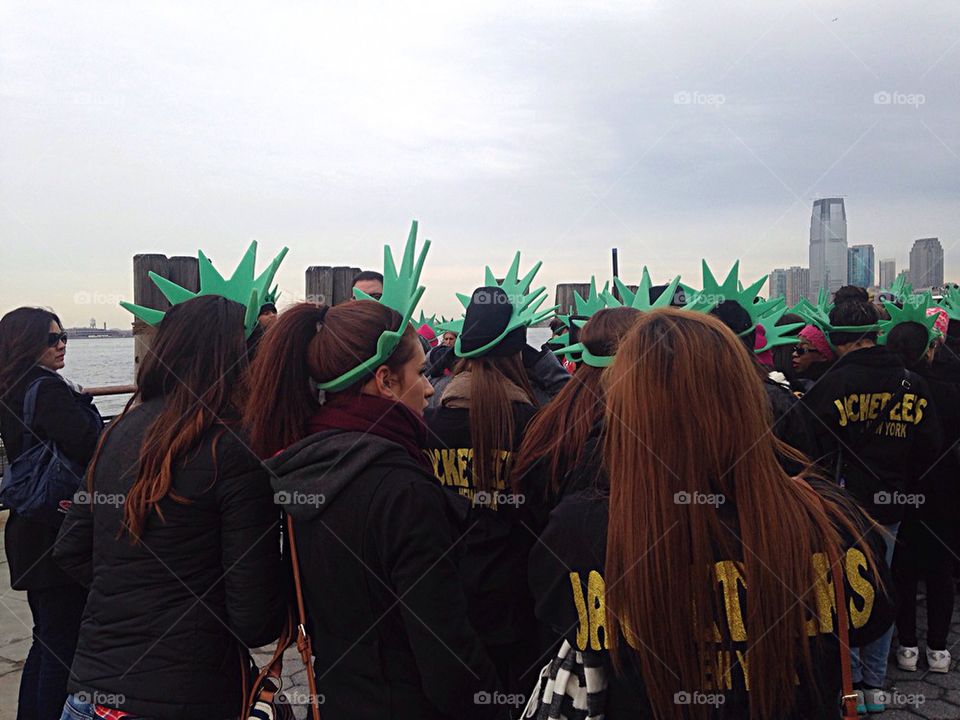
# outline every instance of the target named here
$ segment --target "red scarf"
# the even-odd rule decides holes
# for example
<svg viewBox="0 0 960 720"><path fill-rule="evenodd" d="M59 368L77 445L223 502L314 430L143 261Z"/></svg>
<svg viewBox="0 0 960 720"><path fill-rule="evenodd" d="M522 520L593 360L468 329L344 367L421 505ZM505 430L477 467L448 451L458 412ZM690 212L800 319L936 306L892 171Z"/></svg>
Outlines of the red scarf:
<svg viewBox="0 0 960 720"><path fill-rule="evenodd" d="M331 430L355 431L373 434L400 445L419 463L433 473L433 469L422 450L426 440L426 427L421 417L399 402L365 394L338 394L327 395L327 401L309 421L307 429L308 434Z"/></svg>

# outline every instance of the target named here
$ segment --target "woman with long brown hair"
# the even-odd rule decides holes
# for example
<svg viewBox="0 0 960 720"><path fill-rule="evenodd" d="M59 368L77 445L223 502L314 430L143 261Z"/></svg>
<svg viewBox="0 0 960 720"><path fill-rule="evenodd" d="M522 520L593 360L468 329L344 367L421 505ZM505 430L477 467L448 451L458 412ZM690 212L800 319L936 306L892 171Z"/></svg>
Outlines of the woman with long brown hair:
<svg viewBox="0 0 960 720"><path fill-rule="evenodd" d="M576 651L595 659L610 686L591 697L591 709L608 717L703 718L719 715L745 718L836 718L842 677L830 563L840 563L852 644L883 634L893 615L878 578L876 543L864 539L874 526L842 493L802 477L788 477L778 462L765 393L745 346L720 320L705 314L662 309L643 316L622 341L606 379L606 427L603 457L610 491L591 490L566 497L557 508L531 557L531 584L537 597L537 615Z"/></svg>
<svg viewBox="0 0 960 720"><path fill-rule="evenodd" d="M508 484L513 452L519 447L527 424L536 412L533 390L528 382L521 354L526 342L526 325L517 309L522 300L498 286L486 286L473 291L454 350L460 359L438 405L425 413L428 434L425 446L437 479L454 501L469 501L469 513L465 527L460 572L468 600L470 621L480 634L509 694L525 692L532 680L521 676L535 669L536 647L532 600L525 590L526 556L535 537L528 515L530 508L524 495L512 492Z"/></svg>
<svg viewBox="0 0 960 720"><path fill-rule="evenodd" d="M273 502L268 476L240 433L238 405L248 362L244 333L245 307L224 297L209 294L173 306L162 318L138 372L136 393L102 438L88 472L86 492L74 502L60 531L53 555L62 568L90 589L72 668L64 718L130 716L164 719L237 718L241 705L243 660L249 647L259 647L277 638L285 615L285 594L281 580L279 513Z"/></svg>
<svg viewBox="0 0 960 720"><path fill-rule="evenodd" d="M58 316L46 308L20 307L0 317L0 434L9 463L32 463L31 456L42 445L52 446L73 466L70 476L76 488L94 451L103 422L89 397L60 375L67 350L67 335ZM50 506L22 513L6 498L9 510L4 537L11 589L26 592L32 620L32 642L21 676L17 710L18 720L56 720L61 714L87 590L64 573L50 556L64 516L55 503L58 498L50 497ZM12 480L13 473L9 465L5 470L7 484Z"/></svg>
<svg viewBox="0 0 960 720"><path fill-rule="evenodd" d="M433 390L424 375L425 355L410 319L422 288L416 288L426 248L414 267L415 224L398 274L389 255L379 302L361 292L354 301L331 307L302 303L284 311L261 343L251 372L251 393L245 415L254 449L267 460L278 502L292 520L310 633L316 658L313 667L319 692L324 696L323 718L423 720L501 717L503 708L475 702L475 697L499 692L495 671L467 617L466 602L456 573L455 550L458 542L452 508L435 481L421 448L426 432L421 415Z"/></svg>
<svg viewBox="0 0 960 720"><path fill-rule="evenodd" d="M591 485L600 469L599 442L601 434L603 410L603 392L601 380L605 368L582 360L564 389L545 407L541 408L527 427L512 472L511 484L515 492L528 494L538 501L531 505L541 512L537 525L546 521L545 514L566 494ZM614 355L619 342L639 316L640 311L629 307L604 308L594 313L579 332L579 342L587 348L592 356L606 358Z"/></svg>

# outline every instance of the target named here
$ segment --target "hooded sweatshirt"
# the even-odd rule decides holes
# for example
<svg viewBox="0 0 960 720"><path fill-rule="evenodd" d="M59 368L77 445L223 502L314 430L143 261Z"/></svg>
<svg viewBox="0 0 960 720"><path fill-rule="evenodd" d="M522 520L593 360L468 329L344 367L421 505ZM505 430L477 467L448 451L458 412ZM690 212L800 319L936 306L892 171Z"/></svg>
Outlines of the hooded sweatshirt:
<svg viewBox="0 0 960 720"><path fill-rule="evenodd" d="M620 646L626 649L624 673L615 674L608 655L607 622L604 611L605 573L609 493L603 488L593 488L565 496L551 514L547 527L531 551L529 580L536 602L536 614L545 635L552 638L554 647L563 639L595 661L586 664L604 666L609 684L600 709L608 720L654 717L628 641L620 635ZM751 672L763 672L750 667L745 654L749 637L743 557L723 557L718 548L715 566L719 607L727 610L716 620L717 652L705 662L705 676L718 678L718 684L704 688L701 695L722 694L712 718L747 718L749 693L746 687ZM777 715L785 720L831 720L838 717L837 700L841 684L839 644L834 633L835 617L829 564L824 563L823 584L817 595L821 621L818 634L811 644L814 686L803 680L798 688L794 712ZM865 544L866 519L849 500L849 515L858 529L857 540L840 533L845 549L845 596L851 609L850 646L861 645L881 635L893 622L893 606L868 566L859 547ZM879 538L873 533L867 535L875 557L881 558L881 574L886 587L892 587ZM737 516L730 505L724 505L729 525L735 527Z"/></svg>
<svg viewBox="0 0 960 720"><path fill-rule="evenodd" d="M505 708L474 703L474 694L498 691L495 671L476 633L469 623L453 554L460 541L453 530L452 507L439 485L403 447L372 432L326 430L307 437L267 461L278 501L293 519L319 692L324 695L323 717L327 720L477 718L505 717Z"/></svg>
<svg viewBox="0 0 960 720"><path fill-rule="evenodd" d="M830 477L838 477L859 504L881 524L888 525L902 520L920 478L935 460L941 444L940 422L926 381L917 374L907 371L898 357L881 345L852 351L840 358L803 398L802 402L815 416L813 427L818 457ZM905 378L910 386L904 391L902 384Z"/></svg>

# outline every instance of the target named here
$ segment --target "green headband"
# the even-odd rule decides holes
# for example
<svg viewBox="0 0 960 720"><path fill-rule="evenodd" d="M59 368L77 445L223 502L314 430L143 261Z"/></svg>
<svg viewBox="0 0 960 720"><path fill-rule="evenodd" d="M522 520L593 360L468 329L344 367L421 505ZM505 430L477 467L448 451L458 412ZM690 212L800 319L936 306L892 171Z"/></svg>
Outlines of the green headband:
<svg viewBox="0 0 960 720"><path fill-rule="evenodd" d="M837 349L831 338L831 333L843 333L863 335L880 331L880 324L852 326L833 326L829 318L830 311L835 307L833 303L828 302L826 291L821 287L816 306L804 297L791 310L802 317L809 324L816 326L822 331L829 346L835 351Z"/></svg>
<svg viewBox="0 0 960 720"><path fill-rule="evenodd" d="M486 354L500 343L511 332L522 327L528 327L550 316L556 310L556 305L543 310L538 309L546 299L546 289L541 287L531 292L530 286L542 263L538 262L523 278L519 277L520 251L518 251L503 281L499 283L489 266L485 270L485 287L500 287L508 297L511 308L511 314L504 329L495 339L481 347L464 353L461 346L464 318L442 324L441 329L458 333L454 348L455 356L462 358L474 358ZM471 297L459 293L457 296L466 311L469 306Z"/></svg>
<svg viewBox="0 0 960 720"><path fill-rule="evenodd" d="M285 246L262 274L254 278L257 245L257 241L252 241L231 277L227 280L217 271L202 250L198 251L199 291L193 292L153 272L147 274L172 306L200 296L218 295L243 305L246 309L244 321L245 334L249 337L256 326L260 308L277 271L288 250ZM166 312L122 301L120 305L132 313L135 317L152 326L159 325Z"/></svg>
<svg viewBox="0 0 960 720"><path fill-rule="evenodd" d="M402 319L397 329L383 331L378 340L375 354L340 376L330 381L318 384L318 388L327 392L336 392L346 389L372 372L386 361L395 351L412 317L414 311L425 290L419 283L423 266L430 244L430 240L425 240L419 256L416 256L416 242L418 223L414 219L409 233L399 271L396 267L391 249L387 244L384 248L383 292L379 301L354 287L355 299L376 302L391 308L400 314Z"/></svg>

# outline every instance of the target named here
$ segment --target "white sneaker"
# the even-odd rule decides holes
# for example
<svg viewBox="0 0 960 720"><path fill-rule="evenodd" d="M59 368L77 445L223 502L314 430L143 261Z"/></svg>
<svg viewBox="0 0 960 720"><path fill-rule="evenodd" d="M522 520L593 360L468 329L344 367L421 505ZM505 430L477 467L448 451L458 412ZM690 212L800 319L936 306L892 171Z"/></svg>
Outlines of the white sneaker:
<svg viewBox="0 0 960 720"><path fill-rule="evenodd" d="M951 660L950 652L946 650L932 650L927 647L926 652L927 663L930 672L945 673L949 671Z"/></svg>
<svg viewBox="0 0 960 720"><path fill-rule="evenodd" d="M902 670L910 672L915 672L917 668L919 653L919 648L915 647L899 646L896 651L896 660L898 667ZM929 658L929 650L928 655Z"/></svg>

